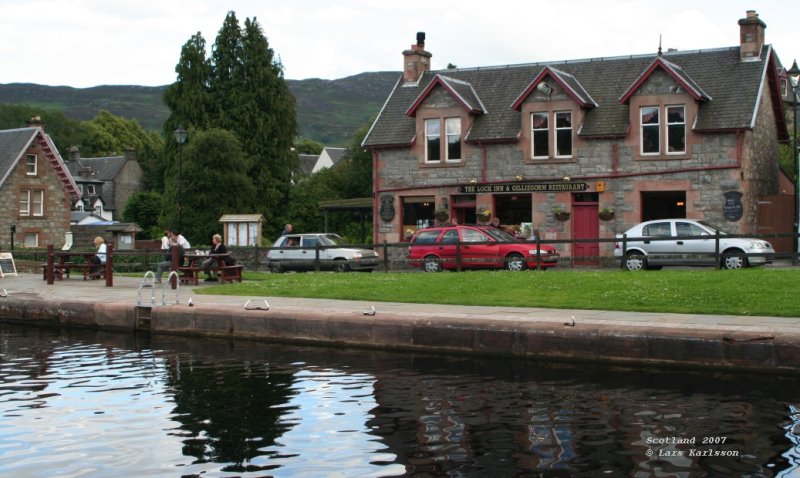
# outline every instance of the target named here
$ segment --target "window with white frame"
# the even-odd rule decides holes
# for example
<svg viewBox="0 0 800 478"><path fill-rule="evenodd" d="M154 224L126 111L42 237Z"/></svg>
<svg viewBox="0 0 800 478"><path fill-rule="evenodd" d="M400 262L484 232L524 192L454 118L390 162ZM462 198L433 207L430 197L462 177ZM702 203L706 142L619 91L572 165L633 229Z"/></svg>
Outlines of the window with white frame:
<svg viewBox="0 0 800 478"><path fill-rule="evenodd" d="M33 176L37 175L38 167L38 157L34 154L28 154L26 158L26 175Z"/></svg>
<svg viewBox="0 0 800 478"><path fill-rule="evenodd" d="M781 96L785 99L788 95L788 82L786 78L782 78L781 81Z"/></svg>
<svg viewBox="0 0 800 478"><path fill-rule="evenodd" d="M87 185L87 191L86 191L88 195L95 195L96 193L95 185Z"/></svg>
<svg viewBox="0 0 800 478"><path fill-rule="evenodd" d="M554 112L535 112L531 114L531 155L533 159L566 158L573 156L573 140L572 113L568 111L558 111ZM554 147L551 152L551 143Z"/></svg>
<svg viewBox="0 0 800 478"><path fill-rule="evenodd" d="M686 131L685 110L684 106L667 106L666 110L667 126L667 150L668 154L677 154L686 152Z"/></svg>
<svg viewBox="0 0 800 478"><path fill-rule="evenodd" d="M549 116L547 112L536 112L532 114L532 154L533 158L549 158Z"/></svg>
<svg viewBox="0 0 800 478"><path fill-rule="evenodd" d="M562 158L565 157L571 157L573 153L572 148L572 117L571 112L555 112L555 126L556 130L555 135L555 139L556 157Z"/></svg>
<svg viewBox="0 0 800 478"><path fill-rule="evenodd" d="M44 196L44 190L34 190L28 189L20 191L19 210L19 216L43 216Z"/></svg>
<svg viewBox="0 0 800 478"><path fill-rule="evenodd" d="M460 162L462 150L461 145L461 119L457 117L449 118L433 118L424 120L425 134L425 162L430 163L453 162Z"/></svg>
<svg viewBox="0 0 800 478"><path fill-rule="evenodd" d="M645 155L660 155L664 150L668 154L686 154L686 110L684 105L668 105L666 106L645 106L640 108L640 154Z"/></svg>
<svg viewBox="0 0 800 478"><path fill-rule="evenodd" d="M453 162L459 162L461 159L461 118L446 118L445 122L447 141L447 152L446 161Z"/></svg>
<svg viewBox="0 0 800 478"><path fill-rule="evenodd" d="M24 247L34 248L39 246L39 234L36 232L25 232L24 235Z"/></svg>
<svg viewBox="0 0 800 478"><path fill-rule="evenodd" d="M647 106L640 109L640 126L641 148L641 154L645 155L652 154L660 154L660 110L658 106Z"/></svg>

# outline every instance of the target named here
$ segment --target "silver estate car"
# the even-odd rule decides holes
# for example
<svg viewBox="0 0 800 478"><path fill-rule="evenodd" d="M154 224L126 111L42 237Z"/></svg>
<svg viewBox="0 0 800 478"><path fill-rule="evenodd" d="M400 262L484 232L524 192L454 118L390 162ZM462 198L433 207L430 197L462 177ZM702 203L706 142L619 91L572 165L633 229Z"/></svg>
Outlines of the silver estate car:
<svg viewBox="0 0 800 478"><path fill-rule="evenodd" d="M719 230L719 248L723 268L734 269L772 263L775 252L771 244L764 240L748 238L730 237L728 233L718 227L703 221L684 219L663 219L644 222L626 230L625 252L623 249L622 235L618 234L614 252L614 257L623 261L626 268L632 271L644 269L659 269L663 266L715 266L716 235Z"/></svg>
<svg viewBox="0 0 800 478"><path fill-rule="evenodd" d="M368 249L346 247L343 239L336 234L328 233L314 233L312 234L291 234L282 236L273 244L273 248L267 253L268 265L271 272L279 273L291 270L301 271L315 270L316 256L319 249L319 258L320 270L331 270L335 272L358 271L366 271L370 272L379 265L379 256L375 251Z"/></svg>

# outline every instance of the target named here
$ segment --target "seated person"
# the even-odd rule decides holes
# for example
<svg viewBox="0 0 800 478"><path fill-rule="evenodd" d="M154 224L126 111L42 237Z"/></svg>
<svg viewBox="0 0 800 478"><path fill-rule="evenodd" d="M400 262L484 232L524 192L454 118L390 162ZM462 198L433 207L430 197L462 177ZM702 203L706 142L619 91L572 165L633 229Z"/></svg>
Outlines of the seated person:
<svg viewBox="0 0 800 478"><path fill-rule="evenodd" d="M203 270L206 275L205 281L218 281L212 268L218 263L218 259L214 257L211 257L203 261L202 266ZM218 234L214 234L212 237L212 247L209 254L225 254L228 252L226 246L222 242L222 237ZM227 264L228 257L225 258Z"/></svg>
<svg viewBox="0 0 800 478"><path fill-rule="evenodd" d="M165 272L171 270L172 266L172 259L171 254L172 248L176 247L178 251L178 266L183 265L185 253L189 247L189 243L182 236L175 232L170 232L169 239L169 249L167 254L164 254L163 260L157 264L157 271L155 275L156 279L156 283L161 283L161 279L164 273ZM184 247L180 246L179 238L183 240L182 241L185 245Z"/></svg>
<svg viewBox="0 0 800 478"><path fill-rule="evenodd" d="M102 274L103 268L100 266L104 266L106 262L106 255L107 247L102 237L98 236L93 241L97 251L95 255L91 257L91 262L93 265L90 270L93 277L98 277Z"/></svg>

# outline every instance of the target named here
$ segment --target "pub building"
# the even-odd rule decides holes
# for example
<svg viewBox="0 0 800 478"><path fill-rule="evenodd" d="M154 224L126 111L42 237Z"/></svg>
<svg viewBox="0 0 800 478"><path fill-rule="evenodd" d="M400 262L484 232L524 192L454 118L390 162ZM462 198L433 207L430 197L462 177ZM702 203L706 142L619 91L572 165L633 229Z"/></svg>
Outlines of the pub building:
<svg viewBox="0 0 800 478"><path fill-rule="evenodd" d="M644 220L679 217L706 220L737 234L792 232L794 187L778 166L778 147L789 138L779 85L780 60L771 45L765 43L766 24L751 10L739 22L737 46L687 51L671 50L632 56L431 71L432 54L425 49L425 33L418 33L416 43L403 53L403 73L361 145L371 151L374 164L374 242L401 242L418 228L433 225L438 211L461 224L480 223L483 211L499 218L503 226L527 236L533 228L546 240L609 238ZM612 254L613 243L584 243L558 245L562 254L587 257ZM791 250L791 237L788 248L779 240L773 240L777 249Z"/></svg>

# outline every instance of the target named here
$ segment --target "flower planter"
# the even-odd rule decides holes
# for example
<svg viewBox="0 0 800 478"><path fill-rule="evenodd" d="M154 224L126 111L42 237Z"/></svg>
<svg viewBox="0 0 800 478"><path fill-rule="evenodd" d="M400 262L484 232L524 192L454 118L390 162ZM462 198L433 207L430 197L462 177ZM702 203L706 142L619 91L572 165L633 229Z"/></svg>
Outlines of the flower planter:
<svg viewBox="0 0 800 478"><path fill-rule="evenodd" d="M570 219L570 213L561 211L562 212L555 212L554 215L555 219L561 221L566 221Z"/></svg>
<svg viewBox="0 0 800 478"><path fill-rule="evenodd" d="M600 219L606 221L611 220L615 217L615 213L612 211L600 211L598 215Z"/></svg>

